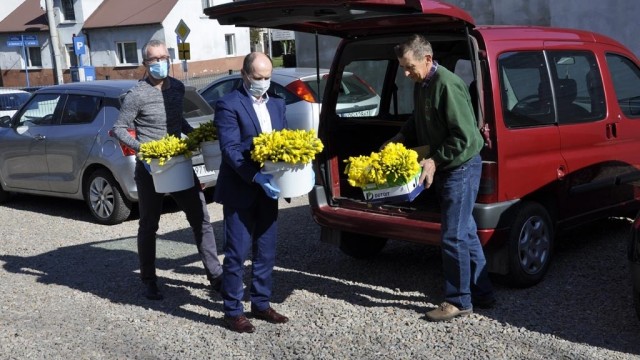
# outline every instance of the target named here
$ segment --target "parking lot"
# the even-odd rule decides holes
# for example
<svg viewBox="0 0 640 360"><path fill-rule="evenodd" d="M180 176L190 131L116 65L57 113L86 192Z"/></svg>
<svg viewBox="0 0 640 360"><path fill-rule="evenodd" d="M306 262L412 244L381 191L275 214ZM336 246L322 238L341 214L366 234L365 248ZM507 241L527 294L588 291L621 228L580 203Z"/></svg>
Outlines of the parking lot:
<svg viewBox="0 0 640 360"><path fill-rule="evenodd" d="M158 235L158 266L166 300L154 303L140 295L135 238L138 223L135 218L113 227L94 224L84 202L20 195L0 208L0 359L74 358L79 359L346 359L436 359L558 359L630 359L640 357L640 323L633 312L625 250L629 220L611 219L563 236L547 278L537 286L526 289L512 289L496 285L498 305L492 310L479 310L470 317L447 323L428 323L423 314L438 303L442 297L439 249L392 241L377 258L364 261L347 258L337 248L318 242L320 231L311 218L306 198L295 198L291 204L281 201L278 257L275 269L273 307L292 318L287 325L272 325L255 319L255 334L237 334L223 328L221 299L208 293L203 270L184 215L168 200ZM221 253L221 205L209 205Z"/></svg>

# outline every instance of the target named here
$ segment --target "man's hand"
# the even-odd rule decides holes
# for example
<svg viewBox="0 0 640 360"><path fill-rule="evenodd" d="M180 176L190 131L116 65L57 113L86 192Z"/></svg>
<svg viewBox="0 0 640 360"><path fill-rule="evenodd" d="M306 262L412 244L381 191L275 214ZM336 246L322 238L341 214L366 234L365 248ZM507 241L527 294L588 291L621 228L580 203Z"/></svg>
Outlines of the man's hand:
<svg viewBox="0 0 640 360"><path fill-rule="evenodd" d="M258 172L254 177L253 181L261 186L267 196L272 199L277 199L280 193L280 190L269 182L273 176L270 174L265 174Z"/></svg>
<svg viewBox="0 0 640 360"><path fill-rule="evenodd" d="M430 159L424 159L419 163L422 167L422 172L419 180L420 184L424 182L425 189L427 189L432 185L434 176L436 169L436 165L434 159L428 158Z"/></svg>

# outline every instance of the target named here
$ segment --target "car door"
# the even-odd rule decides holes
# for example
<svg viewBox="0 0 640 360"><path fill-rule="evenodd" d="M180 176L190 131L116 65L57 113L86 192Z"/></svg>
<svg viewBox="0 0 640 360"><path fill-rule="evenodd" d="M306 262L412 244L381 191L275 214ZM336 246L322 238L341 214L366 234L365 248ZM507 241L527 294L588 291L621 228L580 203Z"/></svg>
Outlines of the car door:
<svg viewBox="0 0 640 360"><path fill-rule="evenodd" d="M569 220L575 217L605 209L613 203L610 194L615 182L615 173L610 170L617 166L614 160L618 158L615 149L617 145L615 139L608 134L610 121L606 113L601 74L593 48L579 42L545 43L545 50L549 65L554 96L555 112L560 138L562 156L566 162L566 176L562 179L563 191L558 202L559 218Z"/></svg>
<svg viewBox="0 0 640 360"><path fill-rule="evenodd" d="M45 140L46 148L46 159L50 189L52 192L69 193L74 193L79 191L81 184L83 169L94 145L96 137L104 122L104 115L101 111L102 94L84 92L67 94L61 111L60 122L49 131Z"/></svg>
<svg viewBox="0 0 640 360"><path fill-rule="evenodd" d="M46 155L46 140L56 126L59 121L61 108L64 101L65 95L57 93L39 93L34 95L13 120L12 127L8 129L3 129L0 145L0 173L8 188L42 191L49 191L48 170Z"/></svg>

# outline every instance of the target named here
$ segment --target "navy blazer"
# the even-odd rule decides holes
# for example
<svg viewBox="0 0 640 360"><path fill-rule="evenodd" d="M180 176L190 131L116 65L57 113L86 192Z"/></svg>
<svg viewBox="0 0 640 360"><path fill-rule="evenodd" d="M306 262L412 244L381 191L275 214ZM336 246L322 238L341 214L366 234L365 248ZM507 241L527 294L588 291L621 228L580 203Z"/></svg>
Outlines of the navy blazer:
<svg viewBox="0 0 640 360"><path fill-rule="evenodd" d="M260 169L260 164L251 159L250 151L253 147L253 138L261 133L260 124L254 109L251 97L242 86L240 88L222 97L216 102L214 123L217 128L222 158L215 191L214 200L219 203L239 208L247 208L255 201L255 197L261 193L266 196L260 186L252 181L255 175ZM283 99L270 96L267 105L273 130L281 130L287 127L287 123L285 115L285 103Z"/></svg>

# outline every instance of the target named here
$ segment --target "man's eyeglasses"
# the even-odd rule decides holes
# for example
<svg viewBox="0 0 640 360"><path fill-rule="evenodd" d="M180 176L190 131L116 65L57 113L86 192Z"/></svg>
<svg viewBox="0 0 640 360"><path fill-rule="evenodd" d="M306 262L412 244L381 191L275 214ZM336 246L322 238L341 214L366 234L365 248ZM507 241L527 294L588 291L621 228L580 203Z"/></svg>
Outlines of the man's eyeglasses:
<svg viewBox="0 0 640 360"><path fill-rule="evenodd" d="M147 64L152 64L170 60L170 57L168 56L164 57L152 58L149 58L143 61Z"/></svg>

